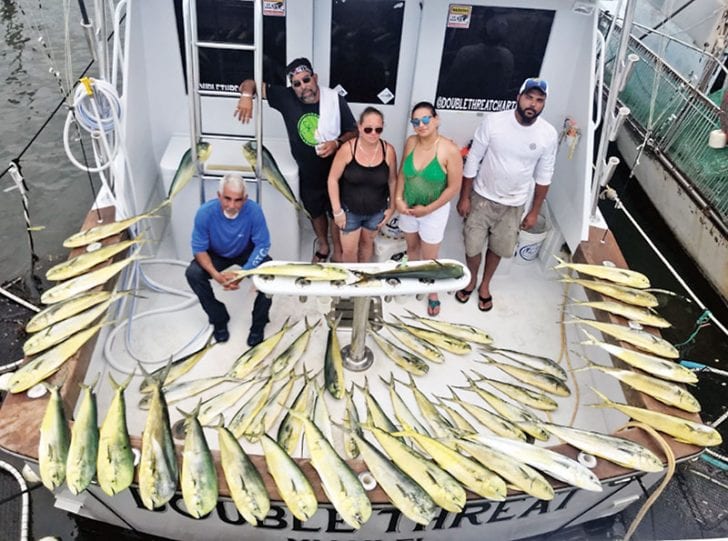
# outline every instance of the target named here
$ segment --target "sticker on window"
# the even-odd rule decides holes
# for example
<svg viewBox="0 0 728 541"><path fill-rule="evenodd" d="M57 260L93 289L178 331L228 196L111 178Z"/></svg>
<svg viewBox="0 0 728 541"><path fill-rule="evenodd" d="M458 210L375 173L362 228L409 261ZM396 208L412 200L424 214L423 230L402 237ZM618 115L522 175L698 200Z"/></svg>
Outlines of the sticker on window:
<svg viewBox="0 0 728 541"><path fill-rule="evenodd" d="M449 5L447 28L464 28L466 29L470 27L470 23L472 11L472 6L458 5L453 5Z"/></svg>
<svg viewBox="0 0 728 541"><path fill-rule="evenodd" d="M273 1L264 0L263 5L263 14L266 16L275 16L286 17L286 9L285 0L281 0Z"/></svg>
<svg viewBox="0 0 728 541"><path fill-rule="evenodd" d="M387 104L394 98L394 94L387 88L386 88L381 91L381 92L377 94L377 96L383 104Z"/></svg>

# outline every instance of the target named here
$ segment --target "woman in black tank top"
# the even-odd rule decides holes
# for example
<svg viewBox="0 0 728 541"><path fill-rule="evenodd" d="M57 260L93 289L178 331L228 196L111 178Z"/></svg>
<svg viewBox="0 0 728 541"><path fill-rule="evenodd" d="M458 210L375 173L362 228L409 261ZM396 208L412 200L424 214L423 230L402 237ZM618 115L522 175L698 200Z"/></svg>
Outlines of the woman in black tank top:
<svg viewBox="0 0 728 541"><path fill-rule="evenodd" d="M393 147L381 138L383 127L383 114L373 107L367 107L361 114L358 125L359 134L357 138L341 146L334 159L328 179L328 188L334 220L340 231L343 254L343 262L369 262L372 256L374 239L380 227L390 219L394 211L394 192L396 181L396 154Z"/></svg>

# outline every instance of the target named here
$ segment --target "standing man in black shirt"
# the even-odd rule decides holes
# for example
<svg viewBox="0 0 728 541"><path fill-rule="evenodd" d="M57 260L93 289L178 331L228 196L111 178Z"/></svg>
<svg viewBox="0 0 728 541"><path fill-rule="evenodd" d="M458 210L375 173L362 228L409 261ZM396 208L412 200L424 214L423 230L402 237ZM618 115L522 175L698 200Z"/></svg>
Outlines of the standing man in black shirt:
<svg viewBox="0 0 728 541"><path fill-rule="evenodd" d="M327 179L334 155L343 142L356 136L356 122L346 101L333 90L318 85L318 78L307 58L297 58L286 67L286 73L291 86L287 87L263 83L262 96L271 106L282 114L287 130L291 151L299 170L299 195L304 206L312 218L312 225L318 241L313 262L326 261L331 253L328 238L329 218L331 209L327 188ZM241 96L234 114L241 122L246 123L252 118L254 96L256 92L255 80L247 79L240 84ZM341 261L342 254L338 231L332 220L333 260Z"/></svg>

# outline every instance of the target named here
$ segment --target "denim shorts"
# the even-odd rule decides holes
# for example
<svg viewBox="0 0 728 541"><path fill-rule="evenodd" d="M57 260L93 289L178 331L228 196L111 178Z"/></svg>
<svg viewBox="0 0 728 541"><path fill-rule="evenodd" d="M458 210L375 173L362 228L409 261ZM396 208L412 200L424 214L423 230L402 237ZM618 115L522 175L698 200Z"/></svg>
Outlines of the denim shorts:
<svg viewBox="0 0 728 541"><path fill-rule="evenodd" d="M382 210L373 214L358 214L350 211L345 208L346 216L346 223L341 232L347 233L355 231L362 227L371 231L376 231L377 227L384 217L384 210Z"/></svg>

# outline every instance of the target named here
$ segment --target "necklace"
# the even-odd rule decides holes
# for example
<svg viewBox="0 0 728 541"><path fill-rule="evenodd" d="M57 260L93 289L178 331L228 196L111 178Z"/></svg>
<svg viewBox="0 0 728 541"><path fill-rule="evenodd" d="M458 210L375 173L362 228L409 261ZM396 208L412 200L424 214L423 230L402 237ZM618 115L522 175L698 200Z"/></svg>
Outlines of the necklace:
<svg viewBox="0 0 728 541"><path fill-rule="evenodd" d="M357 147L357 149L361 150L363 158L368 162L367 166L372 167L377 156L378 156L380 144L375 144L373 151L367 156L364 152L364 145L360 143Z"/></svg>

